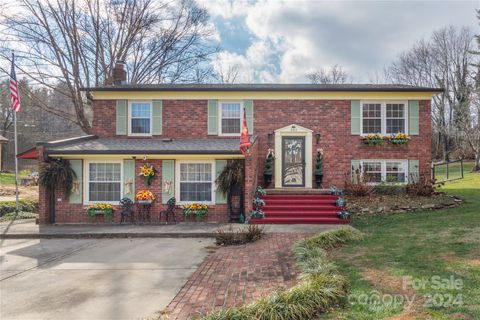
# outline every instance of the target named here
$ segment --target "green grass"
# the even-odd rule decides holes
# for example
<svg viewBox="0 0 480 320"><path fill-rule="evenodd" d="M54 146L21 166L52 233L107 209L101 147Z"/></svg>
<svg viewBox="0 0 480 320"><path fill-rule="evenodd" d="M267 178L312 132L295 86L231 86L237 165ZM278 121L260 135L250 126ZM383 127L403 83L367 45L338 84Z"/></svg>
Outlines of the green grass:
<svg viewBox="0 0 480 320"><path fill-rule="evenodd" d="M449 164L449 180L455 179L457 178L461 178L461 166L460 162L456 162L456 163ZM447 180L446 171L446 166L445 164L443 165L435 166L435 179L440 182L441 181L445 181ZM474 163L475 162L468 161L470 162L464 162L464 174L469 173L470 173L473 167Z"/></svg>
<svg viewBox="0 0 480 320"><path fill-rule="evenodd" d="M15 174L11 173L0 173L0 186L13 185L15 185Z"/></svg>
<svg viewBox="0 0 480 320"><path fill-rule="evenodd" d="M371 300L366 303L348 303L359 297L371 296L377 293L382 299L390 295L402 295L410 298L415 297L412 314L413 318L453 319L480 319L480 173L466 173L465 179L447 183L440 190L465 198L465 203L460 207L438 211L422 211L414 213L367 217L354 219L353 225L366 235L364 240L347 246L333 252L336 264L340 266L350 282L349 295L345 302L346 308L336 310L327 316L332 319L383 319L406 311L406 304L395 305L386 301ZM433 276L437 279L455 279L462 282L460 289L434 287L436 281ZM427 280L425 287L401 286L404 277ZM456 303L461 299L462 304L447 304L451 297ZM435 303L429 304L429 293L435 297Z"/></svg>

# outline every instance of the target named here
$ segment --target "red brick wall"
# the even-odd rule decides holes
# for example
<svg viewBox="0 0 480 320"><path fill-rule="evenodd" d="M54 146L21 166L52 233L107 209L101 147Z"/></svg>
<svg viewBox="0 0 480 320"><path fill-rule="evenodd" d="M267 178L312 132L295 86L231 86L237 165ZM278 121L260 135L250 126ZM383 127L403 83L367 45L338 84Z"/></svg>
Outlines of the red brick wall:
<svg viewBox="0 0 480 320"><path fill-rule="evenodd" d="M71 204L64 194L63 190L57 189L55 193L56 205L56 223L60 224L69 223L91 223L86 213L87 206L82 204ZM156 197L156 199L150 211L151 223L159 223L160 212L166 209L167 205L162 203L162 180L161 175L162 165L161 160L148 160L147 162L153 165L157 173L150 186L146 186L140 176L136 176L135 181L135 188L136 192L143 189L147 189L153 192ZM228 222L227 204L210 205L208 216L204 221L213 222ZM48 224L48 199L44 188L40 187L39 216L39 224ZM118 207L114 205L114 223L120 223L120 212ZM176 221L184 221L184 219L181 208L179 207L175 210ZM135 167L137 173L139 169L145 162L141 160L136 160ZM99 223L104 222L103 216L97 216L94 222ZM162 216L161 222L165 223L165 216Z"/></svg>

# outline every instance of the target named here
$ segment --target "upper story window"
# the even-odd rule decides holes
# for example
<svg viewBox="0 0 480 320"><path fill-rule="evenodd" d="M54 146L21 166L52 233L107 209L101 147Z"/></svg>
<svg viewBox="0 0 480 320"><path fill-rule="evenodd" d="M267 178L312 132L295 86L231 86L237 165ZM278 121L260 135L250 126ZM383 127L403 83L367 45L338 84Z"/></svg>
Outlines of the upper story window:
<svg viewBox="0 0 480 320"><path fill-rule="evenodd" d="M239 102L220 102L220 135L230 135L234 136L236 135L240 135L241 130L242 112L242 104Z"/></svg>
<svg viewBox="0 0 480 320"><path fill-rule="evenodd" d="M151 102L143 101L132 101L129 105L129 135L152 135L152 106Z"/></svg>
<svg viewBox="0 0 480 320"><path fill-rule="evenodd" d="M110 161L108 162L87 162L88 180L86 185L87 191L87 202L111 202L115 203L121 200L122 178L122 166L121 162Z"/></svg>
<svg viewBox="0 0 480 320"><path fill-rule="evenodd" d="M362 119L361 123L362 127L362 134L379 133L384 135L400 133L407 133L407 121L406 102L390 102L362 102Z"/></svg>

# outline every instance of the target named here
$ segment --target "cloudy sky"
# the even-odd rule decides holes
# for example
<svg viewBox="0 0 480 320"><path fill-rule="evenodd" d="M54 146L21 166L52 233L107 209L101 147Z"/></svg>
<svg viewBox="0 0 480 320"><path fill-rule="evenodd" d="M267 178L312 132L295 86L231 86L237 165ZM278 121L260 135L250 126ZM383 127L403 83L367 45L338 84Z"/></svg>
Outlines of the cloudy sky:
<svg viewBox="0 0 480 320"><path fill-rule="evenodd" d="M320 68L327 68L337 64L342 66L352 77L354 82L368 82L375 79L375 74L381 70L400 53L412 46L415 41L429 37L433 31L447 25L464 26L470 27L476 33L480 32L475 10L480 8L480 1L311 1L248 0L243 1L217 0L196 0L208 10L212 18L222 50L218 58L217 69L228 70L229 66L240 66L240 72L236 82L306 82L305 73Z"/></svg>

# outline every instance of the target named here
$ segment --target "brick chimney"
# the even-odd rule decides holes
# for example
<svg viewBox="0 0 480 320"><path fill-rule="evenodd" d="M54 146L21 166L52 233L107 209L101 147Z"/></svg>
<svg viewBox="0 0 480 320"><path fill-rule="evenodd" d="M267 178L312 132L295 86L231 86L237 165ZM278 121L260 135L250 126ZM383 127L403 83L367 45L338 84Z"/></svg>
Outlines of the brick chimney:
<svg viewBox="0 0 480 320"><path fill-rule="evenodd" d="M126 75L125 66L125 62L120 60L118 60L115 64L115 65L112 71L112 76L111 80L113 85L125 84L127 79Z"/></svg>

